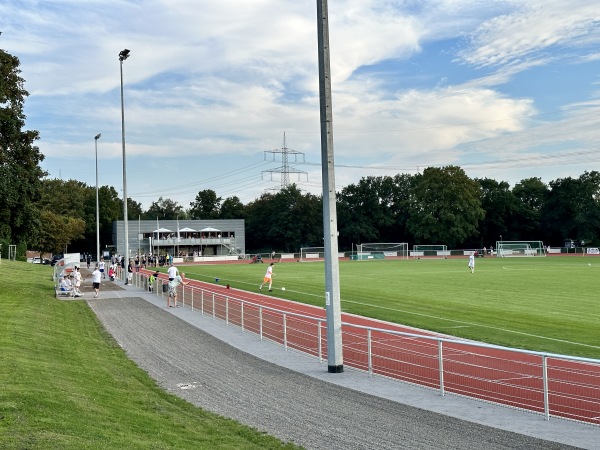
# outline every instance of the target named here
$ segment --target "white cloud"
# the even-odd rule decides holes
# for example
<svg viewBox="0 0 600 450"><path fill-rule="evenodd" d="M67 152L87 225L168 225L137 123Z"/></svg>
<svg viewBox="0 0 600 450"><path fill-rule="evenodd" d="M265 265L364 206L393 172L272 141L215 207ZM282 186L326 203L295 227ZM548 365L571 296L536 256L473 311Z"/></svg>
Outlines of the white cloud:
<svg viewBox="0 0 600 450"><path fill-rule="evenodd" d="M561 0L530 0L526 2L520 1L512 1L515 9L512 13L494 17L482 23L471 35L471 48L461 52L462 59L469 64L480 67L489 66L497 66L522 62L540 52L547 51L552 47L557 45L571 47L593 44L597 45L600 39L600 12L596 0L578 0L566 2Z"/></svg>
<svg viewBox="0 0 600 450"><path fill-rule="evenodd" d="M306 152L308 161L320 161L316 10L314 2L262 0L92 1L28 2L9 0L0 5L0 15L4 20L0 45L20 57L30 99L26 111L33 127L41 131L40 147L47 156L46 164L81 175L87 168L64 158L79 153L89 162L93 135L102 131L102 160L112 161L111 174L118 184L121 145L119 51L129 47L131 56L124 64L127 152L141 167L131 167L132 174L152 171L175 155L182 158L177 169L164 168L173 178L204 177L204 166L212 175L229 170L218 165L219 158L229 158L260 173L252 164L261 162L263 151L279 146L285 130L291 149ZM488 0L340 0L329 4L336 162L359 167L340 168L336 185L344 185L370 174L390 174L383 165L411 170L428 165L474 163L542 154L545 145L555 151L585 150L598 137L595 116L556 115L539 124L545 98L529 94L526 86L517 95L510 92L521 76L559 62L597 71L600 11L595 1ZM258 180L252 188L222 187L250 195L260 193L265 185ZM559 106L583 104L588 97L566 97L555 101ZM311 168L308 186L320 184L320 174ZM147 180L141 179L135 184L145 187ZM597 95L590 85L588 96Z"/></svg>

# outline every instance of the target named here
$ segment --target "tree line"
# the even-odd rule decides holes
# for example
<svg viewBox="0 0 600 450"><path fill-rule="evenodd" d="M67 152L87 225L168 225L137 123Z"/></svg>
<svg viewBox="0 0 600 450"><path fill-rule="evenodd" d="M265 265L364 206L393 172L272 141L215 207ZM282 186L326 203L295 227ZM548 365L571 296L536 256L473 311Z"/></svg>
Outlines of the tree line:
<svg viewBox="0 0 600 450"><path fill-rule="evenodd" d="M565 239L573 239L584 245L598 245L600 228L600 173L593 171L584 173L577 178L567 177L545 183L539 178L524 179L512 187L506 182L487 178L471 180L459 166L427 167L422 173L362 178L358 183L347 186L337 193L337 212L340 250L349 250L356 244L371 242L407 242L411 244L444 244L451 248L477 248L494 245L497 240L541 240L553 246L562 246ZM39 165L45 157L34 143L40 137L37 131L25 130L24 101L28 94L20 74L18 59L0 49L0 208L0 245L18 244L17 253L23 257L26 249L60 253L68 246L70 251L95 253L96 233L96 189L80 181L49 179ZM296 252L300 247L323 246L322 197L302 192L295 184L275 193L266 193L244 205L236 195L224 199L211 189L199 191L188 208L171 199L160 198L147 209L130 197L128 201L128 220L207 219L244 219L246 226L246 247L250 252L277 251ZM99 190L100 235L103 246L112 243L112 222L123 219L123 205L114 186L101 186Z"/></svg>
<svg viewBox="0 0 600 450"><path fill-rule="evenodd" d="M524 179L511 188L507 182L484 178L471 180L459 166L430 167L415 175L401 174L393 176L365 177L337 192L337 212L340 250L351 250L355 244L371 242L407 242L411 244L444 244L451 248L479 248L495 245L497 240L541 240L553 246L562 246L567 238L588 245L597 245L600 228L600 172L586 172L577 178L561 178L546 184L539 178ZM249 252L267 252L273 250L296 253L300 247L323 246L322 197L302 192L295 184L276 193L266 193L245 205L235 196L223 199L210 189L200 191L188 209L173 200L160 197L146 209L132 199L128 199L128 220L245 219L246 247ZM95 188L75 180L41 179L41 196L31 205L41 213L36 243L39 250L60 251L67 245L74 251L94 253L96 238ZM112 223L123 218L122 200L114 187L102 186L99 191L101 243L112 244Z"/></svg>

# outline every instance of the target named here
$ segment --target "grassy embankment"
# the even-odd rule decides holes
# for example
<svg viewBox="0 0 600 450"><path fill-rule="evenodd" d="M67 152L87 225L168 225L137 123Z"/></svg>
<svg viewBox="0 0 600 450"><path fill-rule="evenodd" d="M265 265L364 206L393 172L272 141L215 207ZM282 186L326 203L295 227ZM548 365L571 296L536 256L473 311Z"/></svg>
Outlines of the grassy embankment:
<svg viewBox="0 0 600 450"><path fill-rule="evenodd" d="M133 449L184 448L238 448L243 449L294 448L258 431L200 409L164 391L143 371L127 358L124 352L104 330L84 301L62 301L54 298L50 267L2 260L0 272L0 448L58 448L62 449L105 448Z"/></svg>

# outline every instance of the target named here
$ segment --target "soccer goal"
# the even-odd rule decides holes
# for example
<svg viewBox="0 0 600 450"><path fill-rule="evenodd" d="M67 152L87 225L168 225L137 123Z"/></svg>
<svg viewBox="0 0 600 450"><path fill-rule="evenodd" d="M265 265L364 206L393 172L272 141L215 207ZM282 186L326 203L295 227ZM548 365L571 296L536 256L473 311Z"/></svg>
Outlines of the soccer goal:
<svg viewBox="0 0 600 450"><path fill-rule="evenodd" d="M451 255L447 249L447 245L439 245L414 245L411 252L411 256L418 259L423 258L435 258L444 259Z"/></svg>
<svg viewBox="0 0 600 450"><path fill-rule="evenodd" d="M323 260L325 256L324 253L324 247L304 247L300 249L300 256L299 261L304 262L308 261Z"/></svg>
<svg viewBox="0 0 600 450"><path fill-rule="evenodd" d="M496 241L496 257L522 257L541 256L545 256L544 246L542 241Z"/></svg>
<svg viewBox="0 0 600 450"><path fill-rule="evenodd" d="M356 253L352 259L359 260L388 259L408 259L409 250L408 249L408 243L366 243L362 244L358 244Z"/></svg>

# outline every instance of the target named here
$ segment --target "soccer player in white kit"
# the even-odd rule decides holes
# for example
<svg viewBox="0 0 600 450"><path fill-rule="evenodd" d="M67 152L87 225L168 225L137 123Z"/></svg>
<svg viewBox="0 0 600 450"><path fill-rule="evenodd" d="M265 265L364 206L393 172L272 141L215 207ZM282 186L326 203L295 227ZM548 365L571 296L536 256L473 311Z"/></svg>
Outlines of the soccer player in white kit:
<svg viewBox="0 0 600 450"><path fill-rule="evenodd" d="M259 286L259 290L262 290L263 285L268 283L268 290L272 292L272 285L273 269L274 263L270 263L269 267L268 267L264 277L263 279L263 283Z"/></svg>

